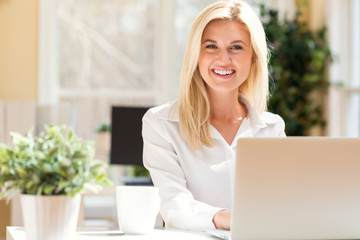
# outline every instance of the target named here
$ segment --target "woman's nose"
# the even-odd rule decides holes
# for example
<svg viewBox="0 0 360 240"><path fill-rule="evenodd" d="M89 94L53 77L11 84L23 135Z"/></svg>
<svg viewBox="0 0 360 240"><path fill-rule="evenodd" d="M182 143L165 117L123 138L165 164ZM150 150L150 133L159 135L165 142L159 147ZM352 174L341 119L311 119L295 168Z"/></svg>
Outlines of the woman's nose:
<svg viewBox="0 0 360 240"><path fill-rule="evenodd" d="M225 64L231 62L231 57L227 49L221 49L218 54L218 59L220 62Z"/></svg>

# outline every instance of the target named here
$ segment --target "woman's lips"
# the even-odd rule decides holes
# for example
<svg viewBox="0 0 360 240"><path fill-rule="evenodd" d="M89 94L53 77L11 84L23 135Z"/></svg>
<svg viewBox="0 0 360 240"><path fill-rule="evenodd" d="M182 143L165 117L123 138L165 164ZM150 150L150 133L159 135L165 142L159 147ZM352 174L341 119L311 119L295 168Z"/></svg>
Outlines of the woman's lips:
<svg viewBox="0 0 360 240"><path fill-rule="evenodd" d="M236 71L233 69L212 69L211 71L217 76L223 78L227 78L232 76Z"/></svg>

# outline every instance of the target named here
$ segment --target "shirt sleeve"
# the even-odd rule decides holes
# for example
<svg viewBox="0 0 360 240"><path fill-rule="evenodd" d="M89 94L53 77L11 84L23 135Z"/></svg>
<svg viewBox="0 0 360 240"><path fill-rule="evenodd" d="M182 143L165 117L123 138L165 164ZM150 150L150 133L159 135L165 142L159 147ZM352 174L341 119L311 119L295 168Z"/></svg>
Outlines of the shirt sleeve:
<svg viewBox="0 0 360 240"><path fill-rule="evenodd" d="M192 194L187 188L186 178L182 169L175 149L168 137L165 120L161 120L150 110L143 116L143 127L142 132L144 145L143 158L144 165L150 172L154 185L158 187L161 200L161 206L160 213L167 226L181 229L194 230L199 230L214 229L215 227L212 221L214 214L222 209L210 205L199 201L195 200ZM180 134L179 139L180 142Z"/></svg>
<svg viewBox="0 0 360 240"><path fill-rule="evenodd" d="M275 116L279 119L278 120L275 125L274 129L275 131L275 135L278 137L286 137L285 128L285 123L283 119L278 115Z"/></svg>

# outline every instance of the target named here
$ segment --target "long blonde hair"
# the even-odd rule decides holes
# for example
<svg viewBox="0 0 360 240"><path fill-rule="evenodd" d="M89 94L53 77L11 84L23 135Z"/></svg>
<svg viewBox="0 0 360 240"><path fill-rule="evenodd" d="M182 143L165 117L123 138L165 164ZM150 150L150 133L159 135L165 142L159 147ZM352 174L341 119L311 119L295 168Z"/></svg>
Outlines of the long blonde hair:
<svg viewBox="0 0 360 240"><path fill-rule="evenodd" d="M206 146L211 147L213 143L210 132L210 106L205 84L199 72L198 65L202 35L204 30L209 23L214 20L232 20L241 22L249 32L254 54L253 58L254 64L252 64L248 78L239 88L239 93L245 96L251 105L259 112L266 111L268 96L268 51L264 29L257 15L247 3L240 1L220 1L209 6L198 15L191 29L182 68L180 81L178 105L181 135L187 140L191 148L198 149L200 142Z"/></svg>

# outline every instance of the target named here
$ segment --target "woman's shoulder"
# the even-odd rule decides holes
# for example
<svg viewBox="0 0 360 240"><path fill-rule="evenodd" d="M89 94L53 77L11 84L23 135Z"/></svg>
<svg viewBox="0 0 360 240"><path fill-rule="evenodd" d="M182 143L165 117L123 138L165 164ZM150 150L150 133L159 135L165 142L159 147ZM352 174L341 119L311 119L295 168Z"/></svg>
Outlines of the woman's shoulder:
<svg viewBox="0 0 360 240"><path fill-rule="evenodd" d="M152 107L145 113L144 118L156 118L164 120L178 120L177 101L175 100L170 102L153 107Z"/></svg>
<svg viewBox="0 0 360 240"><path fill-rule="evenodd" d="M281 124L285 123L284 122L284 121L280 115L269 112L265 112L267 111L263 112L259 115L259 116L262 122L268 125Z"/></svg>
<svg viewBox="0 0 360 240"><path fill-rule="evenodd" d="M258 115L259 120L257 126L259 126L258 130L258 134L262 135L263 136L269 136L273 137L286 136L285 131L285 123L283 119L279 115L269 112L263 112Z"/></svg>

